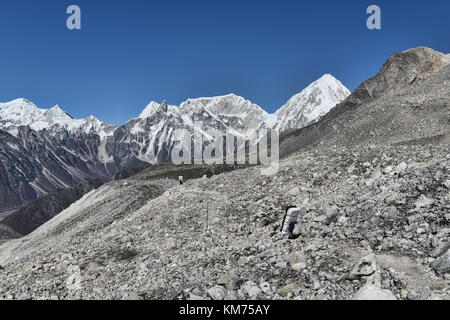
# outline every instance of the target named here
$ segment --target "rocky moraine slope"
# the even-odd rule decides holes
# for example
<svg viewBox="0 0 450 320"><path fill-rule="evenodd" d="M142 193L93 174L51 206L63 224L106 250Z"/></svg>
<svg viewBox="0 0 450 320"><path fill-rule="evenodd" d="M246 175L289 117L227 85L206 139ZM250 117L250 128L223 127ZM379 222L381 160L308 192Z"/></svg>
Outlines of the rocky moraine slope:
<svg viewBox="0 0 450 320"><path fill-rule="evenodd" d="M260 167L246 167L224 172L199 173L180 186L175 179L179 169L165 168L161 173L147 169L127 179L110 182L87 194L58 215L25 237L7 242L0 247L0 297L7 299L337 299L450 299L450 120L450 67L447 56L426 48L417 48L393 55L377 75L364 83L346 99L316 123L285 135L281 142L280 171L272 176L260 176ZM298 225L299 237L290 241L280 233L285 206L298 206L301 212ZM186 167L185 175L195 169Z"/></svg>

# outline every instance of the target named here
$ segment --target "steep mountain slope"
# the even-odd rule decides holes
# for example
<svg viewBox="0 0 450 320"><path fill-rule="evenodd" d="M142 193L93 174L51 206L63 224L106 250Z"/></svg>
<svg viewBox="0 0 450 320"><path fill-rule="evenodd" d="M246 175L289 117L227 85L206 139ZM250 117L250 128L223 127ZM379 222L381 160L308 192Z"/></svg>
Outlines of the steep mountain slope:
<svg viewBox="0 0 450 320"><path fill-rule="evenodd" d="M9 227L5 225L0 222L0 245L1 245L7 240L19 238L22 236Z"/></svg>
<svg viewBox="0 0 450 320"><path fill-rule="evenodd" d="M420 47L395 54L390 57L376 76L364 82L345 100L333 109L317 123L287 135L282 140L280 149L283 156L309 146L324 145L330 146L337 145L353 145L363 143L383 144L390 143L411 143L415 141L435 139L440 140L448 139L450 119L450 68L449 61L445 55L427 48Z"/></svg>
<svg viewBox="0 0 450 320"><path fill-rule="evenodd" d="M74 188L68 188L47 194L47 195L25 204L19 209L10 214L2 220L0 222L0 226L7 226L15 232L22 235L26 235L38 228L41 225L51 219L65 209L71 204L93 189L97 188L103 183L99 180L95 181L88 181L86 180Z"/></svg>

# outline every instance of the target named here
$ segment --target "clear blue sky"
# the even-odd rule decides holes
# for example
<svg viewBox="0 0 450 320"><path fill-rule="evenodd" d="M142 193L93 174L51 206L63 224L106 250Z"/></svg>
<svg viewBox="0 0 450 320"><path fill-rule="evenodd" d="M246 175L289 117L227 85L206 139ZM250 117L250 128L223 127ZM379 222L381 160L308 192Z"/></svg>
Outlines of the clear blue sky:
<svg viewBox="0 0 450 320"><path fill-rule="evenodd" d="M0 0L0 101L4 102L20 97L28 98L41 107L50 107L57 104L77 118L93 114L102 120L116 124L121 124L138 115L150 100L166 100L171 104L178 104L190 97L211 96L233 93L246 97L272 113L294 94L325 73L332 73L352 91L364 80L374 75L391 53L422 45L450 54L450 0L333 1L317 0L312 1L218 0L163 0ZM82 12L82 31L69 31L66 27L66 8L72 4L80 5ZM371 31L366 28L366 8L372 4L380 5L382 12L382 31Z"/></svg>

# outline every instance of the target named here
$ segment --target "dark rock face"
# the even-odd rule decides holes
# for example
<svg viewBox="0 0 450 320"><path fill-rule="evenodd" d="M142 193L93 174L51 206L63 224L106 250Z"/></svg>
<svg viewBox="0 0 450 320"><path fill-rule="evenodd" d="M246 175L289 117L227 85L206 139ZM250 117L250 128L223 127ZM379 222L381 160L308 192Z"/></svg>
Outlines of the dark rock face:
<svg viewBox="0 0 450 320"><path fill-rule="evenodd" d="M92 181L84 181L74 188L70 188L50 193L36 200L27 203L19 209L2 220L1 223L9 227L17 233L22 235L26 235L30 233L65 209L71 204L81 198L85 194L94 189L99 187L102 183L99 179Z"/></svg>
<svg viewBox="0 0 450 320"><path fill-rule="evenodd" d="M116 166L105 166L97 158L99 141L98 135L77 135L66 132L59 132L56 136L45 130L36 132L28 127L20 127L16 137L0 130L0 210L10 209L54 191L74 187L82 181L88 179L99 179L106 180L118 170Z"/></svg>
<svg viewBox="0 0 450 320"><path fill-rule="evenodd" d="M2 241L19 238L22 236L9 227L10 226L4 225L1 221L0 223L0 243L1 245Z"/></svg>

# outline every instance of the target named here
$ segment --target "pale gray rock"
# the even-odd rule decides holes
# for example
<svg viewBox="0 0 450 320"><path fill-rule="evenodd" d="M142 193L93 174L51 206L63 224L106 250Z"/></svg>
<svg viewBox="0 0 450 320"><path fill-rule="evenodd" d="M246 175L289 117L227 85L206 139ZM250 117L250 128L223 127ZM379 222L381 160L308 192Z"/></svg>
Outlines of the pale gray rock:
<svg viewBox="0 0 450 320"><path fill-rule="evenodd" d="M369 284L367 284L357 291L353 297L352 296L352 300L397 300L397 298L393 295L391 291L379 288L373 285Z"/></svg>
<svg viewBox="0 0 450 320"><path fill-rule="evenodd" d="M431 265L435 271L442 274L450 271L450 249L449 249L432 263Z"/></svg>
<svg viewBox="0 0 450 320"><path fill-rule="evenodd" d="M420 208L429 206L434 203L434 200L429 198L424 195L422 195L416 200L415 204L416 208Z"/></svg>
<svg viewBox="0 0 450 320"><path fill-rule="evenodd" d="M207 293L210 298L214 300L223 300L227 294L227 291L221 286L216 286L207 290Z"/></svg>
<svg viewBox="0 0 450 320"><path fill-rule="evenodd" d="M348 276L348 279L352 280L361 278L363 276L369 276L373 274L374 274L377 269L375 254L372 253L360 259L350 272Z"/></svg>

